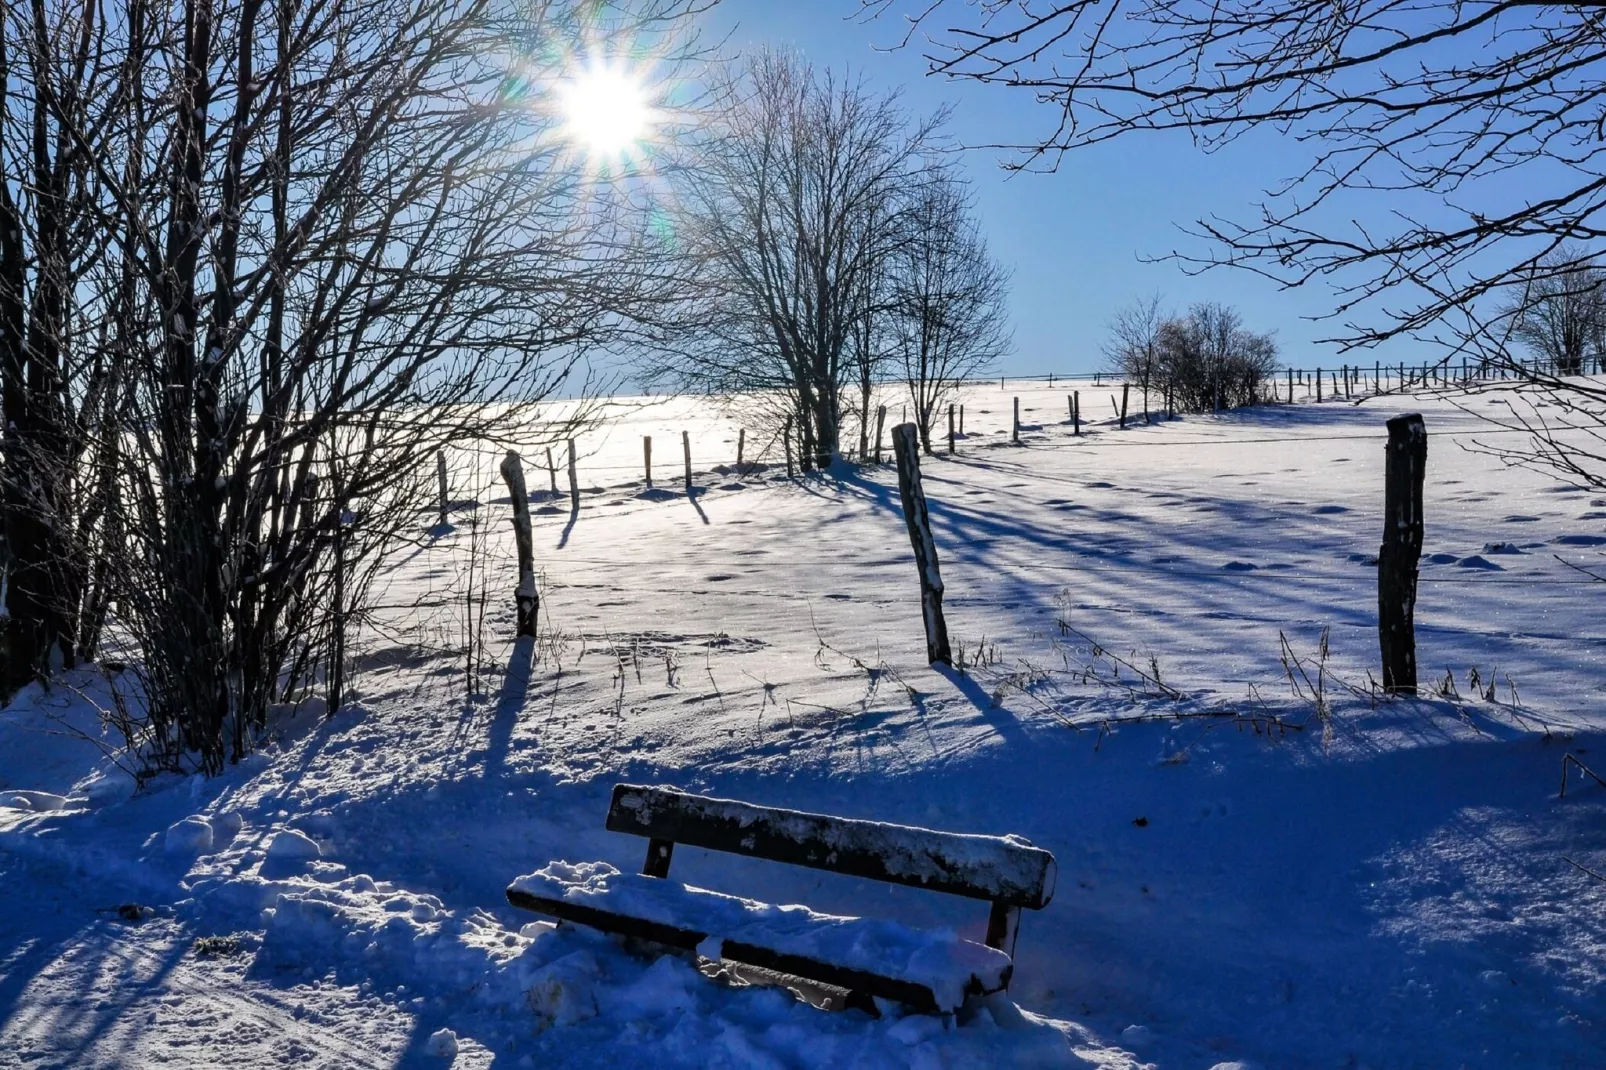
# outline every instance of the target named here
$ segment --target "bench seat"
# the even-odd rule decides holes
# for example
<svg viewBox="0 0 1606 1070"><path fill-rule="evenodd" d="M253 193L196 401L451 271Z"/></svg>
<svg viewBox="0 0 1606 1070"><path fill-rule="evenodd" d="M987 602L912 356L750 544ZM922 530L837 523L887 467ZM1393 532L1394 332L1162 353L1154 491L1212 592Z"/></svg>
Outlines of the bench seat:
<svg viewBox="0 0 1606 1070"><path fill-rule="evenodd" d="M771 905L689 886L669 879L625 873L606 863L553 862L537 872L516 879L506 891L511 904L587 926L697 952L701 957L749 965L903 1003L926 1012L952 1013L968 995L982 995L1006 989L1012 969L1011 957L1000 950L959 937L950 930L920 930L891 921L820 914L800 905Z"/></svg>

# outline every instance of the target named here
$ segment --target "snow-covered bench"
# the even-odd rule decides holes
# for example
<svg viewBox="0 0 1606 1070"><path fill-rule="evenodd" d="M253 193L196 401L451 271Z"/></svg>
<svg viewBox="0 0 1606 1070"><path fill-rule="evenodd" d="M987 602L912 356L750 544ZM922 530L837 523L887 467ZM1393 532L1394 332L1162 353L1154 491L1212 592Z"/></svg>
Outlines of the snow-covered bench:
<svg viewBox="0 0 1606 1070"><path fill-rule="evenodd" d="M900 1002L920 1011L949 1013L966 998L1008 988L1021 908L1040 909L1052 898L1056 871L1053 855L1019 838L960 834L758 806L738 801L699 797L666 788L617 785L605 827L650 839L642 875L622 873L609 864L555 862L512 883L505 894L512 905L597 929L692 952L709 959L805 979L848 992L847 1004L875 1012L872 997ZM685 885L666 879L676 843L980 899L992 903L985 944L963 939L948 930L919 930L893 921L818 914L802 906L773 906Z"/></svg>

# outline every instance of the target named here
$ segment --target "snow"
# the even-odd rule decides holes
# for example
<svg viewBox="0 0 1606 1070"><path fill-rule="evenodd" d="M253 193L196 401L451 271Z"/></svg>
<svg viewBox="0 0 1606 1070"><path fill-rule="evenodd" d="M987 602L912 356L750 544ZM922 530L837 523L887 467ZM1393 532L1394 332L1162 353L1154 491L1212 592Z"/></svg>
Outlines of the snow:
<svg viewBox="0 0 1606 1070"><path fill-rule="evenodd" d="M775 906L639 874L623 873L609 863L554 863L516 880L509 887L513 891L612 912L706 934L698 953L714 961L723 958L722 942L731 941L924 985L932 990L939 1008L949 1013L961 1007L967 990L990 992L1002 989L1011 966L1008 954L960 937L950 930L921 931L888 920L822 915L802 905Z"/></svg>
<svg viewBox="0 0 1606 1070"><path fill-rule="evenodd" d="M20 691L0 713L0 793L0 845L0 1066L440 1066L431 1037L455 1036L454 1066L1096 1067L1597 1067L1606 1048L1606 885L1575 866L1606 873L1606 790L1581 775L1558 796L1563 755L1606 766L1600 592L1606 532L1606 498L1477 451L1516 439L1433 397L1283 406L1070 435L1063 391L993 383L966 392L966 439L922 465L959 672L927 667L917 580L891 466L786 479L780 470L713 473L734 460L735 423L694 399L625 405L627 420L581 443L582 509L536 514L542 638L513 642L515 564L492 452L453 497L487 502L490 660L504 668L469 694L460 672L469 509L381 581L383 610L353 648L354 703L340 713L278 711L260 754L210 780L165 775L142 782L98 715L119 678L85 667ZM949 1025L933 1016L820 1012L780 990L711 977L683 957L646 955L582 927L533 923L502 898L508 881L557 858L638 870L643 841L603 829L613 785L662 782L704 796L944 831L1021 837L1054 854L1061 870L1053 902L1023 916L1009 992L969 1002ZM1422 576L1416 614L1424 698L1376 696L1375 558L1381 533L1383 419L1420 409L1429 432ZM671 877L708 892L981 941L985 903L682 846ZM690 429L701 494L640 495L640 434L674 438ZM1027 433L1009 446L1010 399L1018 392ZM1078 382L1086 414L1106 405Z"/></svg>

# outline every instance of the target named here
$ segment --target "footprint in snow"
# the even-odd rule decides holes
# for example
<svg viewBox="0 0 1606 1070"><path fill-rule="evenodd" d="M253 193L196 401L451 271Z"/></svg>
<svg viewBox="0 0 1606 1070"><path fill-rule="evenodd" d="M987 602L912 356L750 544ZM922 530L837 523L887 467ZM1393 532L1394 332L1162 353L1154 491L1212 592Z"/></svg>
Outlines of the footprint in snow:
<svg viewBox="0 0 1606 1070"><path fill-rule="evenodd" d="M1525 523L1536 522L1540 519L1535 516L1517 514L1519 515L1509 515L1503 518L1505 523Z"/></svg>
<svg viewBox="0 0 1606 1070"><path fill-rule="evenodd" d="M1594 535L1574 534L1560 536L1551 541L1555 543L1565 545L1581 545L1590 546L1606 544L1606 536Z"/></svg>
<svg viewBox="0 0 1606 1070"><path fill-rule="evenodd" d="M1086 487L1104 489L1113 488L1114 484L1104 481L1097 481L1086 484Z"/></svg>
<svg viewBox="0 0 1606 1070"><path fill-rule="evenodd" d="M1257 570L1260 566L1250 563L1239 561L1231 561L1222 566L1223 570L1244 572Z"/></svg>
<svg viewBox="0 0 1606 1070"><path fill-rule="evenodd" d="M1348 512L1349 508L1339 505L1323 505L1315 508L1312 512L1316 515L1333 515Z"/></svg>

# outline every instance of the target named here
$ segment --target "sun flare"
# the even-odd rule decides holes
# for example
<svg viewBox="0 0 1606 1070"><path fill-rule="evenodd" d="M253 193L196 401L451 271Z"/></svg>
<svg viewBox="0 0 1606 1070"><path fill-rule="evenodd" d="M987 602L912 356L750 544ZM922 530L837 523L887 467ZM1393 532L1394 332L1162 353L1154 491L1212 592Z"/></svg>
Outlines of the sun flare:
<svg viewBox="0 0 1606 1070"><path fill-rule="evenodd" d="M639 80L626 71L594 62L569 80L560 91L566 136L594 156L615 157L626 153L648 138L653 124L653 112L644 89Z"/></svg>

